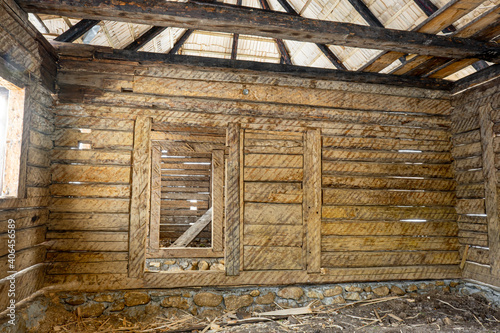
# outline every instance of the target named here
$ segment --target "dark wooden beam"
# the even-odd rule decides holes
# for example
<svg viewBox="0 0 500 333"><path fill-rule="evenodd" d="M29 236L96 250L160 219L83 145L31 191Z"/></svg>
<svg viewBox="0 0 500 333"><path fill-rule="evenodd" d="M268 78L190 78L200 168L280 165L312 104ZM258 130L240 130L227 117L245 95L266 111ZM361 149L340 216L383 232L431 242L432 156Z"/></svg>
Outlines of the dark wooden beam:
<svg viewBox="0 0 500 333"><path fill-rule="evenodd" d="M377 27L384 28L384 26L378 19L371 11L362 0L349 0L350 3L369 25Z"/></svg>
<svg viewBox="0 0 500 333"><path fill-rule="evenodd" d="M167 53L171 54L176 54L183 45L194 31L193 29L187 29L183 34L177 41L174 45L172 49Z"/></svg>
<svg viewBox="0 0 500 333"><path fill-rule="evenodd" d="M55 38L56 41L65 42L72 42L82 36L86 33L92 28L100 22L100 20L83 19L70 28L62 34Z"/></svg>
<svg viewBox="0 0 500 333"><path fill-rule="evenodd" d="M438 7L433 4L430 0L414 0L414 1L417 5L427 16L431 16L433 14L437 11L438 11ZM451 33L456 31L456 28L452 25L451 25L441 31L444 33Z"/></svg>
<svg viewBox="0 0 500 333"><path fill-rule="evenodd" d="M191 56L130 51L126 50L114 50L97 46L65 43L53 43L60 56L80 54L85 57L114 61L122 61L139 62L144 64L151 63L162 65L172 65L189 66L195 68L210 68L217 70L241 71L247 73L251 71L265 75L283 75L305 79L353 82L377 84L406 87L413 87L436 90L450 90L454 84L450 81L390 75L384 74L341 71L329 69L291 65L284 65L269 63Z"/></svg>
<svg viewBox="0 0 500 333"><path fill-rule="evenodd" d="M290 65L292 64L290 55L288 50L282 39L276 38L274 39L281 57L280 62L280 63ZM269 11L271 10L269 4L267 0L259 0L260 6L261 4L262 9Z"/></svg>
<svg viewBox="0 0 500 333"><path fill-rule="evenodd" d="M239 38L239 34L235 33L233 35L233 41L231 54L231 58L232 60L236 60L237 56L238 44ZM237 6L241 6L242 4L242 0L237 0Z"/></svg>
<svg viewBox="0 0 500 333"><path fill-rule="evenodd" d="M138 50L157 36L161 33L168 28L164 27L154 26L148 30L135 40L131 42L131 43L124 47L124 49L129 50L137 51Z"/></svg>
<svg viewBox="0 0 500 333"><path fill-rule="evenodd" d="M500 46L492 44L465 39L422 33L378 28L339 22L310 19L283 13L217 3L209 4L190 2L166 2L157 0L126 2L119 2L112 0L18 0L22 8L29 12L130 22L160 26L172 26L182 28L245 34L315 43L341 45L352 47L376 49L454 58L472 57L496 62L500 60Z"/></svg>
<svg viewBox="0 0 500 333"><path fill-rule="evenodd" d="M465 77L455 82L452 92L457 93L464 90L480 84L487 81L500 77L500 64L489 66L489 67L480 71Z"/></svg>
<svg viewBox="0 0 500 333"><path fill-rule="evenodd" d="M489 66L485 61L481 60L472 64L473 68L477 71L480 71L489 67Z"/></svg>
<svg viewBox="0 0 500 333"><path fill-rule="evenodd" d="M323 44L316 43L316 44L320 50L337 69L342 70L347 70L347 69L340 60L327 45ZM278 0L278 1L288 14L299 16L299 13L289 4L287 0Z"/></svg>

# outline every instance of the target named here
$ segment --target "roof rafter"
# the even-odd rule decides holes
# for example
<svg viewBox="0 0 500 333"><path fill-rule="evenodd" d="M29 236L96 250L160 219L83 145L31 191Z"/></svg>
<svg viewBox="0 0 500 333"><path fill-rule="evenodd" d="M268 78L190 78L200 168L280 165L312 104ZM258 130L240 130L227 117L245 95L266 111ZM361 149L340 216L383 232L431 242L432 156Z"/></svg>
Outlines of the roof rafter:
<svg viewBox="0 0 500 333"><path fill-rule="evenodd" d="M326 44L322 44L316 43L316 44L320 50L329 60L334 66L335 67L340 70L347 70L347 69L340 59L336 56ZM299 16L301 15L289 4L287 0L278 0L278 1L283 8L284 8L286 12L292 15Z"/></svg>
<svg viewBox="0 0 500 333"><path fill-rule="evenodd" d="M183 45L191 35L194 31L194 29L187 29L183 34L176 42L173 47L168 53L169 54L176 54Z"/></svg>
<svg viewBox="0 0 500 333"><path fill-rule="evenodd" d="M351 4L356 10L370 26L374 26L384 28L384 26L378 19L371 11L362 0L348 0Z"/></svg>
<svg viewBox="0 0 500 333"><path fill-rule="evenodd" d="M58 36L55 40L61 42L72 42L76 40L81 37L96 25L100 22L100 20L82 19L76 24L71 27L66 31L62 34Z"/></svg>
<svg viewBox="0 0 500 333"><path fill-rule="evenodd" d="M432 15L437 11L438 11L438 7L433 4L430 0L414 0L414 1L417 5L427 16L431 16ZM443 30L442 29L443 33L450 33L456 31L456 28L452 25L450 25Z"/></svg>
<svg viewBox="0 0 500 333"><path fill-rule="evenodd" d="M233 35L233 40L231 54L231 58L232 60L236 60L237 59L237 55L239 38L239 34L235 33ZM237 6L241 6L242 4L242 0L237 0Z"/></svg>
<svg viewBox="0 0 500 333"><path fill-rule="evenodd" d="M453 23L473 10L481 4L484 0L451 0L451 1L434 13L418 26L411 31L413 31L431 34L435 34ZM398 50L395 50L391 52L383 52L370 61L359 69L359 71L379 72L407 53L422 54L422 52L402 52ZM443 57L443 55L433 55Z"/></svg>
<svg viewBox="0 0 500 333"><path fill-rule="evenodd" d="M292 64L290 55L288 50L282 39L276 38L274 39L277 45L281 58L281 63L288 64L286 65L290 65ZM268 1L266 0L258 0L261 5L262 9L270 11L270 6Z"/></svg>
<svg viewBox="0 0 500 333"><path fill-rule="evenodd" d="M77 2L72 0L18 0L21 7L27 11L41 13L131 22L161 26L173 26L182 28L247 34L266 37L285 39L316 43L343 45L353 47L394 50L398 52L413 53L454 58L475 57L495 62L500 61L500 46L467 39L453 38L415 32L392 30L338 22L309 19L284 13L217 3L210 4L190 2L167 2L156 0L147 1L147 8L144 1L122 3L111 0L82 0ZM432 27L442 29L442 18ZM467 10L462 10L453 17L464 15Z"/></svg>
<svg viewBox="0 0 500 333"><path fill-rule="evenodd" d="M136 51L152 40L157 36L167 29L167 27L164 27L154 26L145 32L139 37L133 41L123 48L123 49Z"/></svg>

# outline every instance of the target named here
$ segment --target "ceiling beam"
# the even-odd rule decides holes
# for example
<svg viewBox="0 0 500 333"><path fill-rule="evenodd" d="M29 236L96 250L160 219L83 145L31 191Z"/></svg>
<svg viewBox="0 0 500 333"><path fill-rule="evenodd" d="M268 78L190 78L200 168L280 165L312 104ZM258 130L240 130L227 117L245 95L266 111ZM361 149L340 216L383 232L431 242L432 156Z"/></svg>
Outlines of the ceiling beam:
<svg viewBox="0 0 500 333"><path fill-rule="evenodd" d="M167 27L164 27L154 26L145 32L139 37L123 48L123 49L136 51L152 40L157 36L167 29Z"/></svg>
<svg viewBox="0 0 500 333"><path fill-rule="evenodd" d="M56 41L63 42L72 42L76 40L81 37L101 21L99 20L83 19L71 27L66 31L62 34L55 38Z"/></svg>
<svg viewBox="0 0 500 333"><path fill-rule="evenodd" d="M378 19L371 11L362 0L349 0L350 3L369 25L377 27L384 28L384 26Z"/></svg>
<svg viewBox="0 0 500 333"><path fill-rule="evenodd" d="M320 50L334 66L335 67L340 70L347 70L347 69L340 59L336 56L326 44L322 44L316 43L316 44ZM300 14L289 4L287 0L278 0L278 1L288 14L294 15L296 16L300 16Z"/></svg>
<svg viewBox="0 0 500 333"><path fill-rule="evenodd" d="M183 28L246 34L274 38L294 40L305 42L341 45L352 47L388 50L407 53L413 53L454 58L474 57L495 62L500 61L500 46L467 39L454 38L414 32L385 29L354 24L310 19L283 13L225 4L214 3L210 4L190 2L166 2L157 0L126 2L110 0L17 0L26 11L48 14L55 14L76 17L82 17L148 24L158 26L170 26Z"/></svg>
<svg viewBox="0 0 500 333"><path fill-rule="evenodd" d="M259 62L205 57L132 51L113 49L107 47L68 43L62 43L52 42L59 56L79 56L85 58L100 59L107 61L139 62L144 64L175 65L211 68L215 70L229 70L233 73L240 70L246 73L250 71L257 73L277 75L283 75L305 79L380 84L403 87L408 87L447 91L453 87L453 83L448 81L425 78L417 78L374 73L367 73L344 71L322 68Z"/></svg>
<svg viewBox="0 0 500 333"><path fill-rule="evenodd" d="M455 82L453 89L453 93L459 93L459 92L477 85L490 80L500 77L500 64L497 64L463 78Z"/></svg>

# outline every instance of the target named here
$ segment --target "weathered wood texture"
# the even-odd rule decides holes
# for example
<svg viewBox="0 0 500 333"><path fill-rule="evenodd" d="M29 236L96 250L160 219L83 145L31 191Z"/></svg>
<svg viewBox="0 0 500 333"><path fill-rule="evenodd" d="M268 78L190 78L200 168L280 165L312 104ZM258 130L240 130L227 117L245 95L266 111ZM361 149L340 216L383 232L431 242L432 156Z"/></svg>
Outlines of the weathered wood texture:
<svg viewBox="0 0 500 333"><path fill-rule="evenodd" d="M355 266L359 271L342 271L354 280L360 280L359 274L375 274L369 278L411 278L454 277L458 271L458 249L452 160L450 136L450 103L446 95L437 91L309 79L253 72L198 70L192 67L166 66L154 61L142 64L132 61L111 62L91 57L92 51L62 56L59 80L61 100L56 109L57 140L53 155L53 167L60 182L52 184L54 208L50 215L50 257L55 262L48 275L48 282L63 282L76 275L85 280L91 266L98 270L107 269L121 276L127 274L125 264L130 257L122 257L114 268L106 267L112 255L128 252L127 234L131 187L125 180L130 175L133 138L133 123L138 116L151 117L153 121L152 139L163 142L159 147L173 154L161 156L161 164L168 166L169 174L161 176L161 187L167 186L170 190L157 198L163 202L161 223L175 225L194 223L198 218L198 210L216 207L216 197L207 198L205 193L215 190L214 169L200 167L218 151L239 166L227 163L225 175L225 261L228 275L208 271L195 283L189 275L185 284L261 283L256 279L271 277L266 283L278 283L343 279L337 269ZM304 140L311 128L322 130L321 165L321 191L313 194L326 196L321 211L320 241L315 244L321 251L321 267L337 277L324 278L306 272L307 238L304 209L306 181L311 170L305 169ZM335 251L332 243L337 236L343 244L352 242L370 256L353 255L360 263L349 263L348 251ZM239 140L240 144L225 146L226 127L240 123L244 136L232 127L232 140ZM147 273L143 281L158 286L171 284ZM107 174L99 182L87 184L93 169ZM190 151L189 163L180 167L175 155ZM69 184L69 172L80 178L83 184ZM71 149L80 142L92 141L88 149ZM165 254L171 258L188 253L184 250ZM86 256L69 256L71 249L83 252ZM203 249L195 249L192 257L203 257ZM83 265L62 265L73 258ZM294 274L282 275L281 269L294 269ZM59 231L69 239L54 238ZM173 276L171 287L177 285L177 275ZM429 221L418 223L406 220L424 219ZM187 229L171 229L179 235ZM180 184L179 177L188 182L189 186ZM178 210L186 211L181 217L175 215ZM398 260L392 250L402 252ZM373 265L362 258L373 258ZM197 200L188 206L185 200ZM279 253L288 255L284 261ZM201 237L211 237L207 231Z"/></svg>
<svg viewBox="0 0 500 333"><path fill-rule="evenodd" d="M319 131L310 130L304 134L296 132L254 131L247 129L244 134L244 140L242 148L243 160L244 212L243 216L244 270L302 270L307 268L311 272L319 272L320 268L319 228L320 222L320 186L321 173L315 172L319 167L321 146ZM291 202L294 208L285 213ZM305 173L307 166L312 173ZM304 195L303 188L307 189L307 195ZM310 148L307 154L306 147ZM310 229L307 223L311 224Z"/></svg>
<svg viewBox="0 0 500 333"><path fill-rule="evenodd" d="M500 277L499 261L500 249L499 245L500 239L498 208L498 178L500 151L496 136L500 133L499 101L500 94L498 86L498 78L477 87L462 92L454 96L453 101L455 109L452 115L452 126L454 132L452 141L454 145L452 151L456 159L454 163L457 174L457 204L460 250L465 262L463 273L465 277L497 285Z"/></svg>
<svg viewBox="0 0 500 333"><path fill-rule="evenodd" d="M24 184L24 189L18 198L0 199L0 280L0 306L5 309L9 301L8 292L10 281L5 279L12 271L16 271L16 303L28 297L43 286L45 250L42 244L45 240L45 232L48 219L50 172L50 150L52 146L52 134L54 130L53 102L54 82L56 74L56 56L54 50L29 21L27 15L12 1L0 1L0 76L3 83L25 89L24 112L24 132L22 149L21 170L20 183ZM16 239L16 262L9 261L7 242L10 218L15 221Z"/></svg>

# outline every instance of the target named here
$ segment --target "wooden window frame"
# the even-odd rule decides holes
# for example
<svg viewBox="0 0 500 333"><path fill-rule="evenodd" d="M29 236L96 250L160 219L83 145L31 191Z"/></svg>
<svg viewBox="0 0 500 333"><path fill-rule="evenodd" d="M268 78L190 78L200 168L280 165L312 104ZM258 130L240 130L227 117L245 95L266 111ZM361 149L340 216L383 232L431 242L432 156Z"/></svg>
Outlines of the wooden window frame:
<svg viewBox="0 0 500 333"><path fill-rule="evenodd" d="M3 163L0 163L0 176L4 177L9 173L10 179L3 178L0 182L0 200L26 198L27 192L26 186L27 176L27 156L29 141L29 124L31 119L26 96L26 88L22 88L14 84L0 76L0 86L9 91L8 104L8 109L9 127L7 130L6 142L11 141L15 148L5 152L5 156L0 157L0 159L4 159ZM6 184L13 190L4 194Z"/></svg>
<svg viewBox="0 0 500 333"><path fill-rule="evenodd" d="M224 257L223 244L224 185L224 157L225 151L220 149L210 149L210 145L192 146L182 148L185 144L164 140L152 140L151 149L151 209L149 227L149 244L147 254L147 258L198 258L200 257L209 258L213 257L220 258ZM161 150L175 149L176 153L212 153L211 192L212 218L212 239L210 248L160 248L159 243L159 235L161 187L160 164Z"/></svg>

